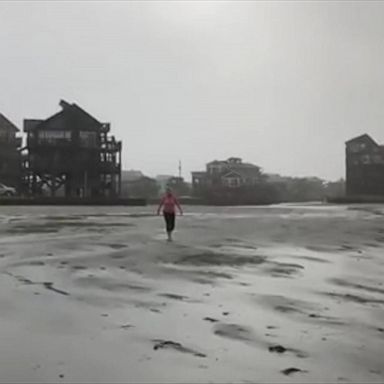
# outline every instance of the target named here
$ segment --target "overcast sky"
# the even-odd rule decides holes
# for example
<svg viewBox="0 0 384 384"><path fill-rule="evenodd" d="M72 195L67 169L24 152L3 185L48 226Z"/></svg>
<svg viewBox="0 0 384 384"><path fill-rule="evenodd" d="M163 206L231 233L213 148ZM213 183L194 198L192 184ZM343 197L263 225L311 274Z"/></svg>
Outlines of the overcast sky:
<svg viewBox="0 0 384 384"><path fill-rule="evenodd" d="M178 159L182 160L184 177L190 178L190 171L203 169L207 161L237 156L261 166L265 171L287 175L312 175L334 180L344 175L344 143L348 138L367 132L384 145L384 2L314 2L190 1L94 2L90 1L12 2L0 1L0 110L20 127L24 118L46 118L60 109L58 103L61 98L78 104L102 121L111 121L114 134L124 142L123 160L125 169L140 169L149 175L177 173Z"/></svg>

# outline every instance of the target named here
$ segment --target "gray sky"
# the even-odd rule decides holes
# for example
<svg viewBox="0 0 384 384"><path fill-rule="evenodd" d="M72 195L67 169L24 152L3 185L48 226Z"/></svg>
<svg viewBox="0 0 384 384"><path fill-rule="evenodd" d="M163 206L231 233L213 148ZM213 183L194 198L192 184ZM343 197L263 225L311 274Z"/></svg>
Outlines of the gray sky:
<svg viewBox="0 0 384 384"><path fill-rule="evenodd" d="M58 103L61 98L77 103L102 121L111 121L114 134L124 141L124 167L139 169L150 175L176 173L179 158L183 163L183 175L189 179L191 170L201 170L209 160L238 156L262 166L266 172L277 172L287 175L313 175L333 180L344 175L344 141L356 135L367 132L384 145L384 2L288 2L214 1L74 2L1 1L0 6L0 30L1 72L0 111L21 127L23 118L45 118L59 110Z"/></svg>

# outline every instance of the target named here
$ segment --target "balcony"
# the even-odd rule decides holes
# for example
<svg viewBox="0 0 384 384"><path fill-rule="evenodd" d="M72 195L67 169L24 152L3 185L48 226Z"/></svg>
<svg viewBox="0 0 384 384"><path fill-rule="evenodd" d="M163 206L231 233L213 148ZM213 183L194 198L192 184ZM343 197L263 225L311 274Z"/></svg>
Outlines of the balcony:
<svg viewBox="0 0 384 384"><path fill-rule="evenodd" d="M100 164L100 171L103 173L119 173L121 170L120 164L117 163L112 161L102 161Z"/></svg>
<svg viewBox="0 0 384 384"><path fill-rule="evenodd" d="M104 123L101 125L100 132L105 133L109 133L110 131L110 123Z"/></svg>
<svg viewBox="0 0 384 384"><path fill-rule="evenodd" d="M108 141L102 144L101 151L106 152L120 152L122 148L122 143L120 142L112 141Z"/></svg>

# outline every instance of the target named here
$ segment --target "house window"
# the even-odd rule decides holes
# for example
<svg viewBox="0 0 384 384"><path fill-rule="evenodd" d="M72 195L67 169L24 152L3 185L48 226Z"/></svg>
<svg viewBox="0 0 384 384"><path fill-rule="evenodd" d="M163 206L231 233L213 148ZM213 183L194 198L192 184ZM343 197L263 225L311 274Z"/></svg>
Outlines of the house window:
<svg viewBox="0 0 384 384"><path fill-rule="evenodd" d="M368 155L363 155L362 157L361 155L361 160L362 164L371 164L372 162L372 160L370 156Z"/></svg>
<svg viewBox="0 0 384 384"><path fill-rule="evenodd" d="M367 149L367 144L365 143L352 143L354 144L350 144L349 149L351 152L356 153L363 151Z"/></svg>
<svg viewBox="0 0 384 384"><path fill-rule="evenodd" d="M79 135L80 143L82 146L87 147L96 147L97 145L97 133L95 132L84 131L80 131Z"/></svg>
<svg viewBox="0 0 384 384"><path fill-rule="evenodd" d="M375 164L382 164L384 161L382 156L380 155L374 155L372 158L372 162Z"/></svg>
<svg viewBox="0 0 384 384"><path fill-rule="evenodd" d="M229 187L236 187L240 186L240 179L236 177L228 177L223 179L225 185Z"/></svg>
<svg viewBox="0 0 384 384"><path fill-rule="evenodd" d="M236 178L231 178L230 181L230 186L232 187L236 187L240 185L240 179Z"/></svg>
<svg viewBox="0 0 384 384"><path fill-rule="evenodd" d="M39 131L38 134L39 143L47 143L52 144L63 141L70 141L71 139L71 132L69 131L55 131L52 130L48 131Z"/></svg>
<svg viewBox="0 0 384 384"><path fill-rule="evenodd" d="M213 174L215 174L223 172L224 169L224 165L220 164L216 164L212 165L209 165L208 168L208 173Z"/></svg>
<svg viewBox="0 0 384 384"><path fill-rule="evenodd" d="M209 169L209 173L213 174L214 173L218 172L219 171L219 167L217 166L210 166Z"/></svg>
<svg viewBox="0 0 384 384"><path fill-rule="evenodd" d="M14 134L13 136L9 131L5 130L0 130L0 140L4 142L9 142L14 138Z"/></svg>

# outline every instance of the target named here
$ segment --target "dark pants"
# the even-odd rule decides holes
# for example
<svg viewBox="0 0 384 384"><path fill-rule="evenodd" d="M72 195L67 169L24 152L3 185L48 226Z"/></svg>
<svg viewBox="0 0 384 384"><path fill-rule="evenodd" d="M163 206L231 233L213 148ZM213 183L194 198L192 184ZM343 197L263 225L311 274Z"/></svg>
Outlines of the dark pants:
<svg viewBox="0 0 384 384"><path fill-rule="evenodd" d="M172 232L175 228L175 213L171 213L165 212L163 213L166 225L166 231L168 232Z"/></svg>

